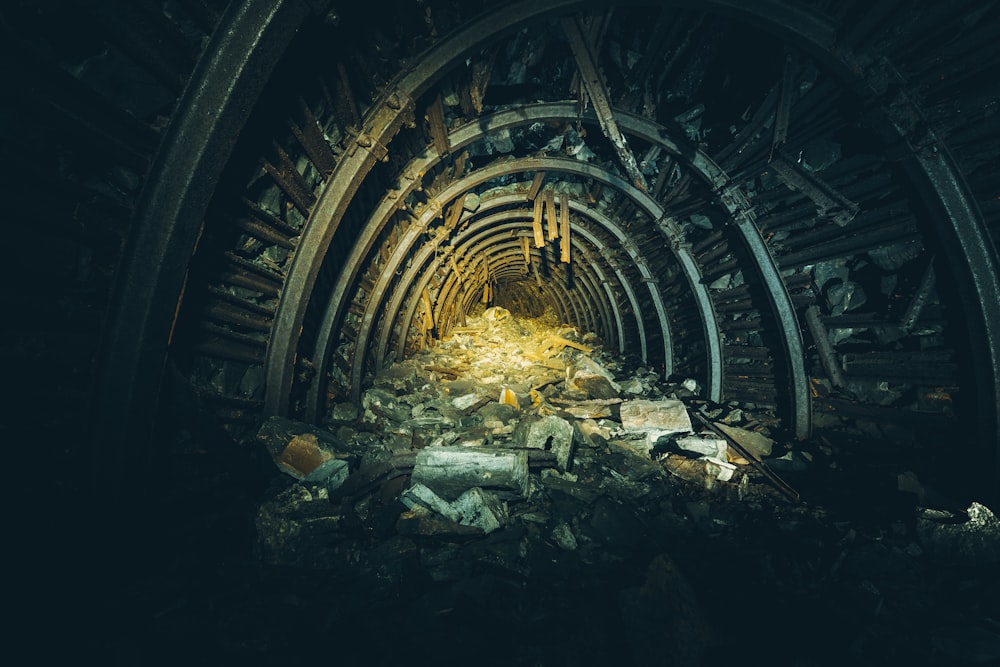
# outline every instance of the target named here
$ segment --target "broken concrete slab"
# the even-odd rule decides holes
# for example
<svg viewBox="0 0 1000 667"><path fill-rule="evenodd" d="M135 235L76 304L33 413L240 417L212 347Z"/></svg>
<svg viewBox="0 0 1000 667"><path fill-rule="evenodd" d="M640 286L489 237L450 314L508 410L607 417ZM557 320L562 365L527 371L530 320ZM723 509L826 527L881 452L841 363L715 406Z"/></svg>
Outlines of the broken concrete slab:
<svg viewBox="0 0 1000 667"><path fill-rule="evenodd" d="M481 487L500 490L509 494L523 495L529 478L527 452L489 448L435 447L422 450L417 454L412 476L413 483L421 483L446 499L453 500L470 488Z"/></svg>
<svg viewBox="0 0 1000 667"><path fill-rule="evenodd" d="M495 494L485 491L481 488L475 487L466 491L450 505L459 515L459 522L464 525L478 527L488 534L506 525L509 521L509 512L506 504Z"/></svg>
<svg viewBox="0 0 1000 667"><path fill-rule="evenodd" d="M610 429L601 426L593 419L582 419L573 422L575 436L575 440L588 448L602 450L607 447L608 441L611 437Z"/></svg>
<svg viewBox="0 0 1000 667"><path fill-rule="evenodd" d="M749 452L759 458L765 458L771 456L774 443L772 439L760 433L737 427L723 423L717 423L714 425L738 443L741 446Z"/></svg>
<svg viewBox="0 0 1000 667"><path fill-rule="evenodd" d="M462 514L449 503L436 494L430 489L422 484L417 483L404 491L400 496L400 500L408 509L412 509L416 506L422 506L439 514L452 521L459 522Z"/></svg>
<svg viewBox="0 0 1000 667"><path fill-rule="evenodd" d="M556 457L557 464L564 470L569 468L573 447L573 426L566 420L553 415L544 416L538 415L532 415L521 420L515 429L513 435L515 443L526 448L552 451Z"/></svg>
<svg viewBox="0 0 1000 667"><path fill-rule="evenodd" d="M581 395L585 398L598 399L618 398L622 386L615 382L613 373L603 366L587 356L581 355L570 365L566 369L566 386L569 391Z"/></svg>
<svg viewBox="0 0 1000 667"><path fill-rule="evenodd" d="M680 449L700 454L704 456L717 458L725 460L728 449L728 444L726 440L719 438L710 438L692 435L683 437L676 440L676 444Z"/></svg>
<svg viewBox="0 0 1000 667"><path fill-rule="evenodd" d="M650 449L659 438L674 433L689 433L693 430L687 410L683 402L673 399L652 400L639 399L624 401L620 407L620 415L622 426L627 432L635 434L645 434Z"/></svg>

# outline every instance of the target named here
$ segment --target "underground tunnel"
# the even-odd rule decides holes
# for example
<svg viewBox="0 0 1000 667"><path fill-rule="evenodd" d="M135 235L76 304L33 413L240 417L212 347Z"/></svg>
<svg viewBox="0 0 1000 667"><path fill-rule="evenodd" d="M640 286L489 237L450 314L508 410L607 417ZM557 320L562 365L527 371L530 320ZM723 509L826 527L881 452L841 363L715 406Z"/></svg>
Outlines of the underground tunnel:
<svg viewBox="0 0 1000 667"><path fill-rule="evenodd" d="M165 662L279 664L322 658L346 664L617 664L930 665L1000 664L1000 520L1000 212L998 3L792 0L675 2L399 0L358 4L317 0L9 1L0 11L8 95L3 105L8 232L32 249L6 255L3 432L43 491L27 490L47 519L32 523L27 567L42 568L54 592L27 605L109 664Z"/></svg>

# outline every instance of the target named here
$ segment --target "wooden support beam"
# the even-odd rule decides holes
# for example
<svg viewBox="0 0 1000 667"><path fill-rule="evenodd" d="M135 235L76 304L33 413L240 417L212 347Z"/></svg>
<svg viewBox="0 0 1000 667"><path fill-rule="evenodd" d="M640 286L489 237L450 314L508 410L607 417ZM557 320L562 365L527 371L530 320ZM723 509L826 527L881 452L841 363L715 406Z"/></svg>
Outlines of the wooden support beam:
<svg viewBox="0 0 1000 667"><path fill-rule="evenodd" d="M360 127L361 123L361 119L352 89L350 84L349 75L345 65L342 61L337 63L337 68L339 80L340 98L350 119L355 127Z"/></svg>
<svg viewBox="0 0 1000 667"><path fill-rule="evenodd" d="M431 330L434 326L433 306L432 305L429 290L425 287L424 287L421 294L421 298L425 308L424 319L424 325L426 330Z"/></svg>
<svg viewBox="0 0 1000 667"><path fill-rule="evenodd" d="M571 259L570 254L570 212L568 195L564 192L560 197L560 204L561 212L560 221L561 225L560 244L561 255L560 259L562 263L570 263Z"/></svg>
<svg viewBox="0 0 1000 667"><path fill-rule="evenodd" d="M533 220L533 231L535 246L537 248L542 248L545 244L545 238L542 226L543 200L539 198L534 199Z"/></svg>
<svg viewBox="0 0 1000 667"><path fill-rule="evenodd" d="M543 171L536 172L528 192L528 201L534 201L536 198L544 181L546 173Z"/></svg>
<svg viewBox="0 0 1000 667"><path fill-rule="evenodd" d="M547 218L548 226L548 239L551 240L558 238L559 234L557 214L555 202L555 194L551 188L545 191L544 196L545 217Z"/></svg>
<svg viewBox="0 0 1000 667"><path fill-rule="evenodd" d="M427 115L431 137L434 147L439 156L446 156L450 151L450 146L448 138L448 132L445 121L442 98L438 94L428 108Z"/></svg>
<svg viewBox="0 0 1000 667"><path fill-rule="evenodd" d="M448 259L450 265L452 269L456 276L456 280L461 284L463 283L463 275L453 255L450 255Z"/></svg>
<svg viewBox="0 0 1000 667"><path fill-rule="evenodd" d="M445 229L449 232L455 229L461 217L463 210L464 195L455 200L449 209L445 222Z"/></svg>

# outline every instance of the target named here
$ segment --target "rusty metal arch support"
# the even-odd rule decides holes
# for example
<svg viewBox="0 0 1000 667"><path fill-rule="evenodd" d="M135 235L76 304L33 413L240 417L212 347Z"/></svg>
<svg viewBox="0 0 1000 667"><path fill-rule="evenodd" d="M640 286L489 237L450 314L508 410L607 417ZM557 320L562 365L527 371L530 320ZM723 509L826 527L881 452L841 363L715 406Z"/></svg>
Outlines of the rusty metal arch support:
<svg viewBox="0 0 1000 667"><path fill-rule="evenodd" d="M604 254L608 252L606 244L585 226L571 220L570 224L574 240L579 236L585 239L596 249L626 295L633 310L640 337L642 359L646 358L646 338L643 323L638 314L639 304L631 284L619 268ZM600 283L604 288L609 302L613 304L615 312L614 322L617 329L617 336L612 340L617 340L619 353L625 353L625 335L617 299L611 291L611 278L605 275L600 263L595 261L590 264L597 273ZM481 216L494 208L502 208L527 203L523 194L501 194L483 196L475 216ZM596 210L591 208L587 203L579 201L575 196L569 196L568 200L571 210L581 217L590 219L590 216L600 217ZM470 214L462 217L461 224L474 217ZM605 218L602 226L613 224ZM525 216L530 217L531 213L525 210Z"/></svg>
<svg viewBox="0 0 1000 667"><path fill-rule="evenodd" d="M523 172L548 171L572 174L596 180L620 191L640 206L648 215L658 220L666 219L662 208L650 197L616 175L602 168L572 160L553 158L523 158L513 160L496 162L447 185L437 196L439 202L449 202L472 188L500 175ZM437 216L437 207L425 207L415 224L410 227L400 240L379 276L362 318L351 368L351 392L357 392L362 379L363 358L367 342L391 279L408 256L417 239ZM680 238L676 238L672 248L684 271L690 288L699 306L709 350L709 397L718 400L721 390L722 361L719 334L709 297L690 252L683 244ZM669 327L661 294L655 284L656 280L634 245L622 230L614 226L608 230L613 232L631 257L647 282L663 335L665 375L672 372L672 351Z"/></svg>
<svg viewBox="0 0 1000 667"><path fill-rule="evenodd" d="M501 251L510 246L509 234L530 224L530 211L506 211L478 219L463 232L462 246L456 246L456 250L467 256L479 256L486 249ZM621 316L614 299L610 299L611 313L608 309L604 299L599 298L593 279L587 272L600 267L586 267L580 280L588 294L588 302L600 310L600 321L619 320ZM411 292L420 292L429 282L434 274L443 264L443 258L432 262L428 267L419 269L422 276L408 279L405 275L401 281L405 284L412 281L416 285ZM439 291L437 312L439 317L444 303L452 298L446 284ZM587 329L594 330L597 322L593 308L583 307ZM416 300L410 299L404 315L399 321L405 323L412 322L416 308ZM405 329L397 339L394 358L401 359L407 333ZM381 343L375 354L377 360L385 359L386 352ZM577 239L571 239L578 252L587 251ZM390 307L387 312L390 321L396 321L397 312ZM418 266L424 264L418 256L413 263ZM494 267L493 260L498 255L492 252L490 265ZM502 241L496 238L506 234ZM505 269L506 265L495 270ZM538 249L532 249L534 255Z"/></svg>
<svg viewBox="0 0 1000 667"><path fill-rule="evenodd" d="M398 188L379 202L355 241L339 275L325 309L312 359L323 365L329 357L330 337L324 333L334 329L345 313L347 292L356 279L364 258L371 252L378 236L397 210L399 205L420 183L417 174L425 173L442 159L437 152L427 147L424 152L412 159L402 171L403 175ZM496 130L547 120L580 118L575 102L530 105L511 111L500 112L454 129L449 135L448 140L453 152ZM632 114L622 114L623 127L679 156L685 153L674 143L665 138L662 128ZM289 352L280 350L297 344L299 329L289 333L291 339L272 335L269 347L269 378L282 373L281 369L270 368L273 360L287 359ZM274 395L284 386L290 389L290 369L284 369L288 379L276 385L268 381L267 392L273 398L265 400L265 410L274 401L284 402L287 398ZM713 164L702 152L694 154L692 165L699 171L710 172ZM714 315L705 289L698 301L702 315L709 313L714 324ZM709 387L720 387L719 391L709 394L717 401L721 396L721 367L713 384L710 377ZM687 275L698 274L693 259L682 260ZM640 327L642 359L648 359L645 329ZM315 401L308 401L307 418L315 419ZM708 337L710 357L722 348ZM313 387L322 381L326 366L321 366ZM281 302L294 297L287 284ZM315 214L310 219L307 229L321 223ZM636 314L640 313L634 294L629 294ZM597 117L591 114L581 118L597 124ZM328 239L320 238L317 242L330 244L332 232ZM282 325L280 316L276 321L275 334ZM667 356L667 371L671 366L671 358ZM433 202L436 209L442 208L440 202ZM710 335L706 325L706 336Z"/></svg>
<svg viewBox="0 0 1000 667"><path fill-rule="evenodd" d="M476 259L476 265L496 257L496 253L488 255L481 251L486 248L496 248L506 250L512 247L510 241L498 242L493 238L498 230L494 225L505 220L503 213L481 221L466 231L464 236L477 235L468 239L469 243L479 242L468 254ZM433 245L426 245L414 255L410 265L400 278L399 285L410 286L419 281L417 275L422 272L426 274L418 287L417 292L425 286L433 273L433 267L423 270L436 249ZM578 295L570 292L558 281L551 281L550 287L559 290L563 296L564 302L555 301L554 305L564 308L562 315L566 320L579 326L583 317L580 311L587 311L578 303ZM385 321L395 321L409 290L409 288L395 290L385 310ZM384 327L380 330L374 353L376 366L380 366L385 360L389 342L390 327ZM417 301L410 299L406 315L401 321L406 328L412 320ZM507 231L524 225L514 223L506 227ZM470 292L476 293L480 285L472 284ZM400 338L406 339L405 327ZM520 252L519 242L515 249ZM471 270L473 265L466 267ZM567 308L567 303L572 313Z"/></svg>
<svg viewBox="0 0 1000 667"><path fill-rule="evenodd" d="M112 308L101 344L98 389L95 398L94 489L103 500L115 501L127 485L135 485L149 465L150 445L164 369L178 304L183 293L187 272L210 200L245 123L270 74L304 22L315 13L323 13L329 2L305 2L301 0L251 0L230 4L188 82L155 159L144 179L145 185L133 215L131 229L111 299Z"/></svg>
<svg viewBox="0 0 1000 667"><path fill-rule="evenodd" d="M612 321L620 315L616 304L612 302L611 312L596 286L604 278L599 266L587 265L580 276L575 277L587 293L587 302L597 308L600 312L595 312L593 308L584 308L585 326L587 330L596 331L601 327L601 335L612 342L618 342L613 337ZM523 217L520 222L508 224L506 221L513 219L513 211L490 217L490 232L496 236L503 232L515 231L526 226ZM452 271L439 290L435 314L435 322L439 320L447 305L452 299L450 287L455 283ZM439 270L444 269L443 258L434 260L417 281L417 291L423 288ZM477 244L463 251L462 255L473 256L480 254L483 248L494 249L490 244L509 240L505 238L501 240L481 242L481 238L468 240L464 245ZM490 264L495 276L505 275L510 272L510 262L506 262L501 266L495 265L493 261L495 254L490 254ZM407 314L401 321L411 322L415 304L410 304L407 308ZM401 342L397 340L394 355L397 360L402 358L403 350ZM572 242L580 254L588 252L575 238ZM518 279L528 280L524 274L519 274ZM532 255L538 254L532 249Z"/></svg>

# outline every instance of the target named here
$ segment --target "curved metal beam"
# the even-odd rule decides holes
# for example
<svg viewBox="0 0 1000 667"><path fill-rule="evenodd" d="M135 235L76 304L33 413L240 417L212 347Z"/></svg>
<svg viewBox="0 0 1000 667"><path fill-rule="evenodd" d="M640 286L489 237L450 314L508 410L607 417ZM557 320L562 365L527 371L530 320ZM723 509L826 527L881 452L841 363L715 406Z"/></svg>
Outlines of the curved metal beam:
<svg viewBox="0 0 1000 667"><path fill-rule="evenodd" d="M487 193L481 197L480 204L475 213L462 217L460 224L467 224L471 220L477 220L493 209L516 205L525 205L527 201L522 193L491 195ZM624 353L624 335L620 315L618 314L617 301L606 284L608 280L599 263L592 262L588 265L597 272L600 284L604 286L609 301L615 304L615 322L617 326L619 352ZM606 244L585 226L571 220L572 242L580 235L602 254L607 250ZM576 211L578 217L586 217L592 212L588 206L577 201L572 195L567 198L571 209ZM631 291L631 287L621 273L602 255L602 259L607 262L610 269L615 271L624 289ZM520 209L527 220L531 218L532 212L525 209ZM637 301L631 293L630 303L637 309ZM609 339L612 332L609 330L603 334ZM642 326L641 319L637 319L638 326ZM643 358L645 358L645 349L643 345Z"/></svg>
<svg viewBox="0 0 1000 667"><path fill-rule="evenodd" d="M168 346L189 263L201 231L204 214L241 131L278 60L308 16L328 3L308 3L297 0L250 0L231 4L198 62L148 174L133 216L131 231L110 302L113 307L103 339L95 411L95 483L100 496L118 495L128 480L139 480L149 464L148 444L152 436Z"/></svg>
<svg viewBox="0 0 1000 667"><path fill-rule="evenodd" d="M456 250L467 256L479 256L485 248L500 251L509 247L509 232L518 229L530 229L531 211L507 211L479 219L464 231L468 238L462 239L462 247L456 246ZM398 313L390 307L387 311L389 321L398 321L405 324L405 328L397 340L395 355L396 360L401 358L409 326L413 319L417 305L416 300L410 299L403 318L397 318ZM601 319L606 321L609 317L620 317L616 304L612 302L613 316L607 310L604 300L598 298L591 276L586 273L580 276L581 283L588 293L589 301L602 311ZM432 261L428 267L421 266L420 271L423 275L419 278L414 277L409 280L405 274L401 279L401 284L408 284L411 280L416 286L408 291L420 293L445 260L436 261ZM583 308L587 320L585 325L588 330L596 329L593 308ZM380 338L379 346L376 351L376 360L385 359L387 344L384 348ZM586 248L575 238L570 241L577 247L577 251L582 253ZM439 291L437 314L441 313L441 295L446 293L446 286ZM498 253L488 255L491 267ZM416 256L414 265L422 265L424 260ZM540 254L540 249L532 249L533 254ZM495 238L502 235L507 237L500 241ZM520 249L519 241L512 241Z"/></svg>
<svg viewBox="0 0 1000 667"><path fill-rule="evenodd" d="M438 195L438 201L449 202L472 188L500 175L529 171L550 171L573 174L594 179L618 189L631 198L656 219L665 220L662 208L650 197L616 175L596 166L559 158L523 158L496 162L448 184ZM351 379L352 392L360 385L362 372L363 342L367 339L391 278L408 255L418 236L436 216L435 210L425 210L416 223L403 235L379 276L366 307L359 331L359 342L356 346ZM683 262L691 289L700 305L709 312L702 312L707 337L714 338L714 346L709 339L709 396L718 396L721 385L721 351L715 319L707 293L688 250L676 243L674 250L679 259L688 258ZM648 283L650 291L663 333L666 369L671 370L672 354L668 323L661 295L654 284L655 280L638 251L623 232L615 227L612 231L620 240Z"/></svg>
<svg viewBox="0 0 1000 667"><path fill-rule="evenodd" d="M314 382L321 383L329 356L330 337L324 333L333 330L346 311L346 295L356 279L364 258L372 251L376 240L399 206L420 184L419 174L429 172L442 158L429 145L422 153L412 159L402 170L404 176L398 187L378 203L354 243L337 279L321 320L320 331L312 359L321 366ZM461 149L491 132L543 121L561 119L583 119L596 124L598 120L594 114L580 116L576 103L566 102L531 105L485 117L454 129L447 138L452 151ZM633 114L616 112L620 114L622 127L632 129L634 133L658 144L675 155L682 155L681 147L669 140L661 127ZM269 349L268 364L287 360L289 352L279 349L296 346L300 329L278 336L278 322ZM704 172L715 182L719 182L712 170L720 171L701 151L694 153L693 164L699 172ZM269 381L267 391L272 394L279 387L290 387L292 367L268 369L268 378L283 374L288 377L275 385ZM313 251L313 261L322 261L322 255L315 244L332 241L331 233L328 238L313 239L307 242ZM296 293L289 289L286 282L281 301L293 299ZM641 327L642 359L647 359L645 332ZM316 419L311 400L307 409L307 418ZM640 311L636 301L632 298L637 318ZM310 219L309 228L318 219L315 213ZM282 402L287 399L275 396L273 400ZM717 380L721 388L721 369ZM722 396L720 390L715 400Z"/></svg>
<svg viewBox="0 0 1000 667"><path fill-rule="evenodd" d="M518 251L522 248L518 242L505 241L499 243L491 238L499 230L490 227L504 220L503 213L480 221L477 225L466 230L467 239L463 241L469 245L477 243L468 254L475 258L477 265L497 255L486 255L478 249L485 247L495 247L502 250L510 248L514 242ZM429 243L417 252L410 265L400 278L399 285L411 285L417 281L417 274L425 272L424 281L418 288L418 292L428 282L433 271L425 270L429 257L436 249ZM397 321L397 315L410 289L396 289L385 311L385 321ZM557 281L548 284L552 289L560 289L566 301L573 309L572 317L567 317L567 321L573 322L576 326L580 326L580 309L576 303L577 297ZM374 354L377 366L384 362L391 333L390 327L383 327L379 332ZM411 299L406 317L401 320L408 327L416 307L416 300ZM515 223L505 226L508 230L521 226ZM405 339L405 327L400 338ZM557 306L566 306L556 301ZM473 292L478 288L473 285ZM566 310L566 317L571 314Z"/></svg>

